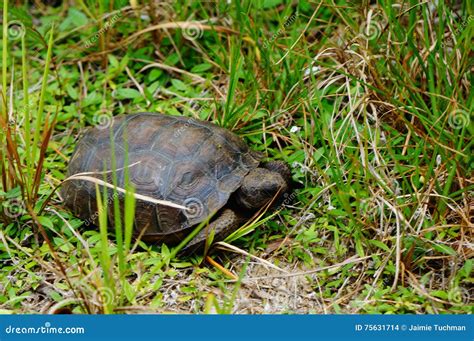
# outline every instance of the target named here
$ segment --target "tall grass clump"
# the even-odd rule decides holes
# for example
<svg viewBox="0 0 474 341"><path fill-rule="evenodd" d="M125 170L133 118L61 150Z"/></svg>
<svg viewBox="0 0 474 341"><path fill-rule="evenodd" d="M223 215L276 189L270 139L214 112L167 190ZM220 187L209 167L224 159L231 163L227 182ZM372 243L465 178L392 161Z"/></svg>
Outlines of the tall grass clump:
<svg viewBox="0 0 474 341"><path fill-rule="evenodd" d="M2 221L6 223L26 212L31 215L35 215L35 209L38 203L40 186L44 178L44 161L49 141L53 132L55 121L55 112L45 112L44 102L50 70L54 32L54 26L49 30L46 57L41 85L37 98L30 98L28 74L29 60L28 52L29 48L26 38L26 27L21 23L15 23L21 37L21 72L20 76L14 69L16 55L12 51L16 51L9 40L11 33L8 28L8 1L4 1L3 12L2 59L2 82L0 123L1 127L0 135L2 148L0 152L1 162L0 167L1 173L2 209L1 213ZM22 86L22 91L18 91L16 87L19 82ZM16 78L20 78L21 82Z"/></svg>

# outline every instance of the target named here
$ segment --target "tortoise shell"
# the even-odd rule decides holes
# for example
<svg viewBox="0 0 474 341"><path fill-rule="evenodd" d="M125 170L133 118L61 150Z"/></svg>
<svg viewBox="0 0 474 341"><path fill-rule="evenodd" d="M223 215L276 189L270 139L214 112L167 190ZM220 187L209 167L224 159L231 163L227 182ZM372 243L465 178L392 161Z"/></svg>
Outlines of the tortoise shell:
<svg viewBox="0 0 474 341"><path fill-rule="evenodd" d="M244 177L260 163L261 155L249 149L242 139L227 130L210 123L191 118L172 116L154 113L140 113L115 117L111 126L106 129L95 127L89 129L78 143L68 166L68 176L84 172L95 172L94 177L112 183L112 152L114 152L118 187L125 187L125 174L124 169L128 154L129 176L130 182L135 188L136 193L186 206L188 210L155 204L141 200L136 201L135 223L134 232L141 235L144 240L155 241L178 242L189 232L189 228L203 221L226 204L231 194L240 187ZM96 185L92 182L80 180L71 180L64 183L62 190L65 205L88 224L97 224L98 218L96 199ZM113 190L108 191L109 222L113 222ZM123 213L123 195L118 193L120 205Z"/></svg>

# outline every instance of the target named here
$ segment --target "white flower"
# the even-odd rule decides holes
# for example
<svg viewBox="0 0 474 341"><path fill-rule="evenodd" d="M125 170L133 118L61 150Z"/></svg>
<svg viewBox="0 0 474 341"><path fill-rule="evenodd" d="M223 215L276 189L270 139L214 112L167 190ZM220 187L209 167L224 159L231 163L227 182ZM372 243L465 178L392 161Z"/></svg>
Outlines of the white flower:
<svg viewBox="0 0 474 341"><path fill-rule="evenodd" d="M321 69L317 66L312 66L314 67L309 68L304 71L304 75L305 77L311 74L313 74L319 71Z"/></svg>
<svg viewBox="0 0 474 341"><path fill-rule="evenodd" d="M295 133L299 131L300 131L301 128L297 126L292 126L290 130L291 133Z"/></svg>

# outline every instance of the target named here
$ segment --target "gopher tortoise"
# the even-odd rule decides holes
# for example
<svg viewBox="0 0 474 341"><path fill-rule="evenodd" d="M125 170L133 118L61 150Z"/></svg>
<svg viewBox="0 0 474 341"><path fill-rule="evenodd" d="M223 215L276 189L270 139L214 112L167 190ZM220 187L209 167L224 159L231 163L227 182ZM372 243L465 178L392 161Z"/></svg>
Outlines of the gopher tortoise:
<svg viewBox="0 0 474 341"><path fill-rule="evenodd" d="M271 202L277 202L289 191L290 171L286 164L280 161L262 162L262 155L249 149L242 139L225 129L210 123L191 118L172 116L155 113L139 113L115 117L110 127L90 127L79 141L68 166L68 176L91 171L94 177L111 183L112 151L114 151L118 187L125 188L125 170L128 155L129 182L134 186L137 194L168 201L184 206L186 210L137 199L133 235L147 242L162 242L172 245L179 243L200 223L213 216L208 226L203 228L185 248L192 252L203 247L211 230L214 234L214 241L222 240L236 229L259 209ZM98 223L96 196L96 185L92 182L81 180L65 181L61 191L65 205L77 216L85 221L86 225ZM112 189L109 191L108 220L113 222ZM124 205L124 196L118 192L122 210ZM111 135L114 141L111 145Z"/></svg>

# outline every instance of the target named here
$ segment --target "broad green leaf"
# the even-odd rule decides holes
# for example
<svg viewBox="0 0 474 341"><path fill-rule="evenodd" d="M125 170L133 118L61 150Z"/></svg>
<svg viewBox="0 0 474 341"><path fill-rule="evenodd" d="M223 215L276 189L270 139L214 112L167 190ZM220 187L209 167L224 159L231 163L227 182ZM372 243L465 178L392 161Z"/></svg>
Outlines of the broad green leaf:
<svg viewBox="0 0 474 341"><path fill-rule="evenodd" d="M199 64L193 67L191 70L192 73L201 73L208 70L212 68L212 65L207 63L201 63L203 64Z"/></svg>
<svg viewBox="0 0 474 341"><path fill-rule="evenodd" d="M40 224L49 228L52 229L54 228L54 224L53 223L48 217L42 216L38 216L37 218Z"/></svg>
<svg viewBox="0 0 474 341"><path fill-rule="evenodd" d="M127 88L116 89L115 97L119 99L134 99L140 97L141 95L139 91L135 89Z"/></svg>

